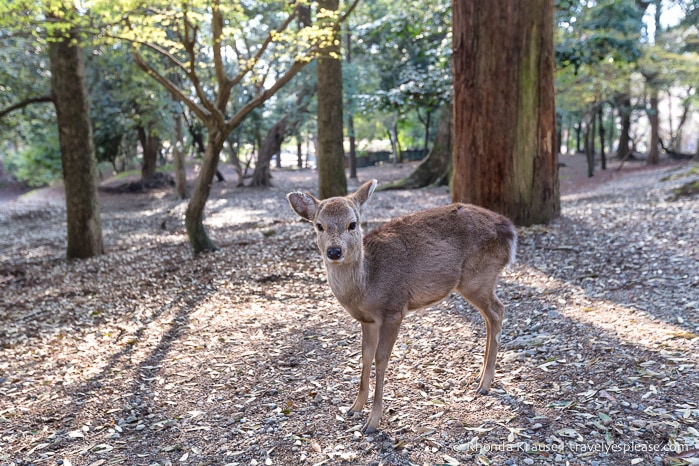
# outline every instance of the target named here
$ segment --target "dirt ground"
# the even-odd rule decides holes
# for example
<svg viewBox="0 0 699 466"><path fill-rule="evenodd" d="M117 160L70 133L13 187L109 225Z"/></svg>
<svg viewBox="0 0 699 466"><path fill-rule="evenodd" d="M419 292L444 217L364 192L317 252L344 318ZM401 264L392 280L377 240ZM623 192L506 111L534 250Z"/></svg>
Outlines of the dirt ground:
<svg viewBox="0 0 699 466"><path fill-rule="evenodd" d="M297 220L283 197L291 190L314 190L315 171L275 171L273 189L234 188L234 182L214 183L205 222L220 251L193 257L182 222L186 205L166 189L145 194L100 194L106 255L85 261L65 260L65 208L60 187L0 199L0 465L336 465L457 465L678 465L699 463L699 205L696 197L673 197L673 190L687 181L693 164L665 163L656 169L628 162L620 172L612 168L587 179L582 156L561 158L562 216L549 225L520 228L517 264L505 272L497 291L507 310L492 394L477 396L475 378L483 355L485 327L478 313L457 296L410 315L404 323L388 369L384 414L379 432L364 436L359 430L369 410L350 418L345 414L356 394L360 363L360 328L331 295L310 225ZM446 187L376 193L367 207L365 232L394 216L450 202ZM376 178L383 183L408 173L414 166L360 168L360 181Z"/></svg>

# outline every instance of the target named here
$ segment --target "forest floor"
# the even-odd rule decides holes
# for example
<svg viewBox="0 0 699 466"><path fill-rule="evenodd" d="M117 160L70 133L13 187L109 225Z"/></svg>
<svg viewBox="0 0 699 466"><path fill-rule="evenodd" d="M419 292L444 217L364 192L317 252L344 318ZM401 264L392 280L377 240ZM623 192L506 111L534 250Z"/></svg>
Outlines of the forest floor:
<svg viewBox="0 0 699 466"><path fill-rule="evenodd" d="M675 198L673 190L688 181L692 163L666 163L654 169L629 161L621 171L606 170L587 180L581 156L561 158L562 216L548 225L519 228L518 263L504 273L497 291L507 311L493 390L486 396L475 395L475 379L483 355L485 327L478 313L456 295L431 308L415 312L405 320L388 369L384 415L377 433L365 436L358 431L369 409L351 418L345 414L356 394L360 362L360 329L330 293L310 225L297 220L284 197L291 190L314 190L315 171L274 170L273 189L235 188L232 182L214 183L205 222L220 251L193 257L182 225L186 202L176 200L169 189L142 194L100 194L106 255L78 262L65 260L65 208L59 187L6 199L0 206L0 465L319 465L323 464L406 465L464 464L497 465L599 465L698 464L699 458L699 202L696 196ZM368 204L365 231L400 214L450 202L446 187L376 193ZM408 173L413 166L359 169L360 182L375 177L382 183Z"/></svg>

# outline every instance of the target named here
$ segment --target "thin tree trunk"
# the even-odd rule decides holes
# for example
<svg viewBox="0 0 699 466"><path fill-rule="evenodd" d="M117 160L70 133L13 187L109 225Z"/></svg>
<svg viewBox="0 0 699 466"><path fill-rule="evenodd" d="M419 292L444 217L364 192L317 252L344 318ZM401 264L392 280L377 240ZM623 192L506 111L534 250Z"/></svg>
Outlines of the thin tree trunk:
<svg viewBox="0 0 699 466"><path fill-rule="evenodd" d="M390 129L388 135L391 143L392 151L393 165L397 165L398 163L402 163L402 159L401 152L398 139L398 113L394 111L394 113Z"/></svg>
<svg viewBox="0 0 699 466"><path fill-rule="evenodd" d="M85 78L85 69L82 49L79 46L79 32L71 31L67 35L48 42L50 62L52 94L56 109L66 201L67 221L67 258L85 258L101 255L104 251L101 226L99 200L97 190L97 173Z"/></svg>
<svg viewBox="0 0 699 466"><path fill-rule="evenodd" d="M173 150L175 181L177 194L180 199L186 199L188 195L186 180L186 171L184 155L184 150L182 112L176 111L174 117L174 134L175 144Z"/></svg>
<svg viewBox="0 0 699 466"><path fill-rule="evenodd" d="M595 131L594 128L594 112L592 116L585 125L584 134L584 151L586 156L588 177L594 177L594 165L595 161L594 144Z"/></svg>
<svg viewBox="0 0 699 466"><path fill-rule="evenodd" d="M210 190L219 160L221 150L223 146L224 138L220 131L214 127L208 129L208 139L199 175L196 182L192 195L185 214L185 224L191 244L195 253L217 250L217 248L210 238L203 224L205 205L210 193Z"/></svg>
<svg viewBox="0 0 699 466"><path fill-rule="evenodd" d="M355 180L357 179L356 153L356 141L354 125L354 118L353 113L354 103L351 91L347 96L347 117L349 146L349 168L350 174L349 178ZM349 65L352 61L351 46L351 32L348 22L345 29L346 43L346 61Z"/></svg>
<svg viewBox="0 0 699 466"><path fill-rule="evenodd" d="M563 138L563 119L560 114L556 113L556 128L557 154L561 154L562 150Z"/></svg>
<svg viewBox="0 0 699 466"><path fill-rule="evenodd" d="M454 122L454 167L452 200L473 203L504 214L520 225L548 222L560 212L560 199L555 135L553 11L553 0L493 0L486 2L475 0L452 0L453 20Z"/></svg>
<svg viewBox="0 0 699 466"><path fill-rule="evenodd" d="M627 159L630 154L630 139L631 117L631 98L627 95L621 100L621 104L619 107L619 113L621 120L621 128L616 156L617 159L622 160Z"/></svg>
<svg viewBox="0 0 699 466"><path fill-rule="evenodd" d="M576 152L574 153L580 153L582 147L581 142L582 120L579 120L575 126L576 140Z"/></svg>
<svg viewBox="0 0 699 466"><path fill-rule="evenodd" d="M348 114L348 122L349 144L349 159L350 179L357 180L357 166L356 143L356 139L354 125L354 119L353 115L350 111Z"/></svg>
<svg viewBox="0 0 699 466"><path fill-rule="evenodd" d="M660 160L659 151L659 123L658 100L658 91L656 87L652 85L651 89L649 117L650 123L650 144L647 162L648 165L658 164Z"/></svg>
<svg viewBox="0 0 699 466"><path fill-rule="evenodd" d="M301 169L303 166L302 142L301 136L297 135L296 139L297 153L297 168Z"/></svg>
<svg viewBox="0 0 699 466"><path fill-rule="evenodd" d="M603 107L604 106L600 105L597 113L598 119L598 123L599 127L598 129L600 141L600 153L601 169L606 171L606 163L605 140L605 130L603 114Z"/></svg>
<svg viewBox="0 0 699 466"><path fill-rule="evenodd" d="M341 53L339 40L328 40L329 45L323 48L317 62L317 104L318 126L318 147L317 156L319 187L318 193L321 199L336 196L342 196L347 194L347 182L344 167L343 128L342 62L337 58ZM334 11L338 10L339 0L319 0L319 8ZM339 29L335 26L334 31L335 39L339 38Z"/></svg>

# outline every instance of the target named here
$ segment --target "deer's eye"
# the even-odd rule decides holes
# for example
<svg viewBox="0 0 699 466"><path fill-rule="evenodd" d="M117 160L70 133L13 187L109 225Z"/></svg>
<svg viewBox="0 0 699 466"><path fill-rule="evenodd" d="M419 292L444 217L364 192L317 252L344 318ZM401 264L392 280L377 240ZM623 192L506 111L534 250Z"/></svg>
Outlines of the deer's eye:
<svg viewBox="0 0 699 466"><path fill-rule="evenodd" d="M356 229L357 225L357 223L355 222L351 222L348 227L349 230L351 231Z"/></svg>
<svg viewBox="0 0 699 466"><path fill-rule="evenodd" d="M324 230L323 226L319 223L317 223L316 226L318 230L318 231L323 232Z"/></svg>

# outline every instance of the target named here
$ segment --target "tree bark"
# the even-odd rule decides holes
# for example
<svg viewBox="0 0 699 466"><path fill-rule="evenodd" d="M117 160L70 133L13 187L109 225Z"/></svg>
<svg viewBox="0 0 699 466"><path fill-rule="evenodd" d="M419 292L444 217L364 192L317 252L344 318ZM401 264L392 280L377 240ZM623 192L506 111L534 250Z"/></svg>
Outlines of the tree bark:
<svg viewBox="0 0 699 466"><path fill-rule="evenodd" d="M605 130L603 113L603 105L600 105L597 112L599 129L598 130L600 142L600 155L601 169L606 171L606 163L605 140Z"/></svg>
<svg viewBox="0 0 699 466"><path fill-rule="evenodd" d="M263 140L259 149L257 163L253 172L252 179L249 186L256 187L267 186L271 186L270 162L276 153L277 155L280 151L287 125L288 117L283 117L272 126Z"/></svg>
<svg viewBox="0 0 699 466"><path fill-rule="evenodd" d="M143 156L143 160L141 172L141 177L143 181L151 180L155 176L157 165L157 159L160 146L160 141L158 137L154 135L152 129L147 129L141 126L140 125L137 129L139 140L142 148Z"/></svg>
<svg viewBox="0 0 699 466"><path fill-rule="evenodd" d="M576 138L576 148L575 152L576 154L581 152L581 147L582 149L581 142L582 120L578 120L578 121L574 128L575 128Z"/></svg>
<svg viewBox="0 0 699 466"><path fill-rule="evenodd" d="M102 237L99 202L97 190L97 171L89 113L83 53L79 45L79 32L71 31L65 36L48 42L49 49L52 95L56 110L66 199L67 221L67 258L85 258L101 255L104 251Z"/></svg>
<svg viewBox="0 0 699 466"><path fill-rule="evenodd" d="M473 203L504 214L521 226L548 222L560 212L560 198L555 138L553 17L553 0L524 0L517 2L498 0L483 3L476 0L453 0L454 140L454 167L452 200Z"/></svg>
<svg viewBox="0 0 699 466"><path fill-rule="evenodd" d="M411 174L404 178L386 185L379 186L378 190L403 189L414 189L432 185L440 185L447 184L451 173L452 163L453 141L453 117L451 104L443 106L440 111L437 126L437 130L433 146L428 154L420 163Z"/></svg>
<svg viewBox="0 0 699 466"><path fill-rule="evenodd" d="M302 169L303 167L303 162L302 143L301 136L297 134L296 138L297 158L297 168Z"/></svg>
<svg viewBox="0 0 699 466"><path fill-rule="evenodd" d="M319 184L319 195L321 199L336 196L342 196L347 194L347 183L344 166L343 127L342 63L339 57L341 53L339 38L339 27L334 27L332 37L327 41L330 45L323 47L317 65L317 106L318 128L318 148L317 157ZM320 0L318 4L320 9L337 10L339 5L339 0Z"/></svg>
<svg viewBox="0 0 699 466"><path fill-rule="evenodd" d="M651 85L650 104L648 115L650 123L650 142L647 164L652 165L658 164L660 160L659 149L659 123L658 94L658 90L655 85Z"/></svg>
<svg viewBox="0 0 699 466"><path fill-rule="evenodd" d="M182 113L178 110L174 115L174 134L175 144L173 150L175 181L177 194L180 199L186 199L188 195L186 180L186 171L184 155L184 149Z"/></svg>
<svg viewBox="0 0 699 466"><path fill-rule="evenodd" d="M631 116L632 109L631 108L631 98L626 94L621 101L621 105L619 107L619 114L621 118L621 130L619 136L618 149L617 147L616 158L620 160L624 160L630 155L630 138Z"/></svg>
<svg viewBox="0 0 699 466"><path fill-rule="evenodd" d="M356 153L356 140L354 126L354 120L353 109L354 105L352 93L349 93L347 97L347 102L348 106L347 111L348 136L349 140L349 168L350 174L349 178L355 180L357 179ZM349 65L352 59L351 50L351 32L348 22L345 29L346 43L346 61Z"/></svg>
<svg viewBox="0 0 699 466"><path fill-rule="evenodd" d="M216 127L208 127L208 138L203 160L201 165L201 169L185 214L185 224L190 240L192 246L195 253L217 250L217 248L210 238L203 224L205 203L208 199L212 183L216 172L219 159L225 137Z"/></svg>
<svg viewBox="0 0 699 466"><path fill-rule="evenodd" d="M418 109L417 114L418 118L425 128L423 140L423 150L427 153L429 146L430 131L431 127L432 113L433 113L431 109L427 109L425 118L423 118Z"/></svg>
<svg viewBox="0 0 699 466"><path fill-rule="evenodd" d="M594 141L595 134L594 125L594 112L591 117L587 118L584 131L584 151L586 156L587 166L587 171L588 177L593 177L594 175L595 158Z"/></svg>

